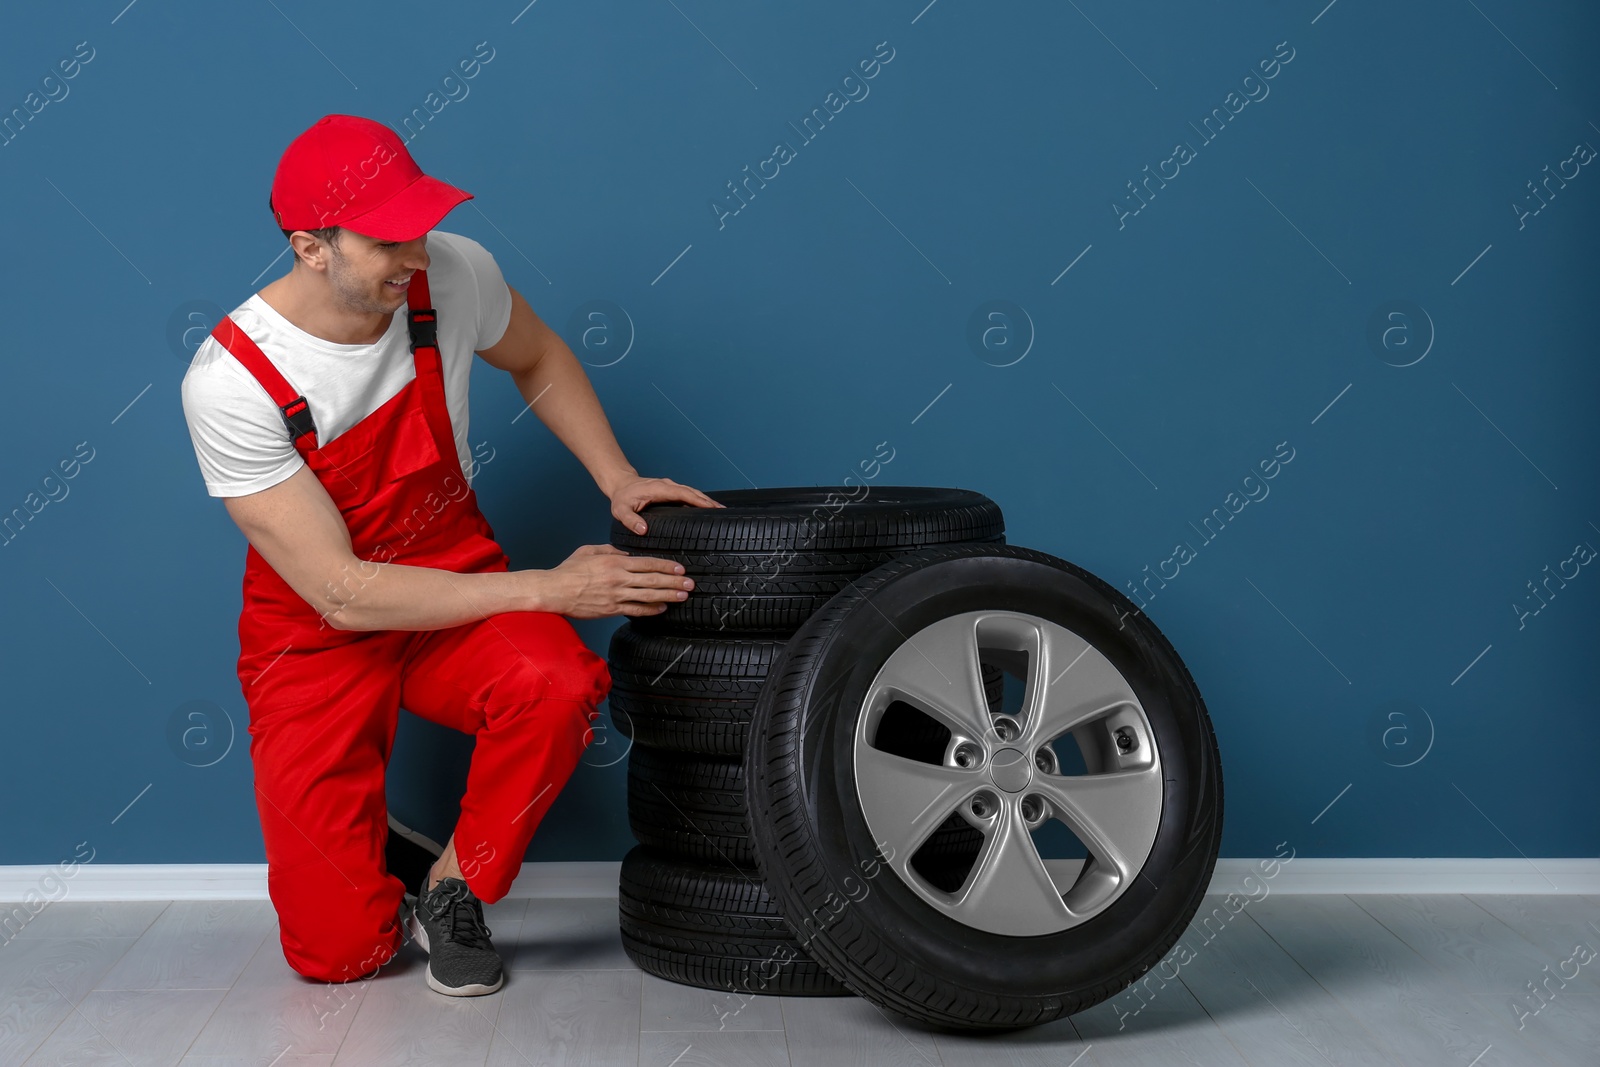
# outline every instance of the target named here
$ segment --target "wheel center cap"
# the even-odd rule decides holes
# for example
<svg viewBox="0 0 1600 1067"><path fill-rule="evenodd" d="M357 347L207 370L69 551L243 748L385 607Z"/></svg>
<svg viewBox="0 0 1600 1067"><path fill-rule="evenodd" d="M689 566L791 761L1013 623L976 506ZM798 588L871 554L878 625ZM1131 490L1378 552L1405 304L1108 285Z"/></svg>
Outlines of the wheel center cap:
<svg viewBox="0 0 1600 1067"><path fill-rule="evenodd" d="M1024 753L1016 749L1006 748L996 752L990 764L992 780L999 789L1009 793L1022 792L1031 783L1032 767Z"/></svg>

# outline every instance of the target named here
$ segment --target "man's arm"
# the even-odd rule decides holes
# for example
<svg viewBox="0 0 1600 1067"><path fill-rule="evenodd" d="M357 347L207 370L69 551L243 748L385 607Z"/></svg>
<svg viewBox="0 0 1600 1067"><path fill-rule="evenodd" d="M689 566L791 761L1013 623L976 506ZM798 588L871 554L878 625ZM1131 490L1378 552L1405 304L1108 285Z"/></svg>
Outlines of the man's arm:
<svg viewBox="0 0 1600 1067"><path fill-rule="evenodd" d="M355 554L344 519L311 469L303 466L286 480L258 493L223 499L228 512L265 561L333 628L344 630L428 630L445 628L507 611L548 611L576 618L653 615L665 610L666 602L684 599L693 582L682 577L683 568L668 560L628 555L610 546L582 546L556 569L471 573L361 560Z"/></svg>

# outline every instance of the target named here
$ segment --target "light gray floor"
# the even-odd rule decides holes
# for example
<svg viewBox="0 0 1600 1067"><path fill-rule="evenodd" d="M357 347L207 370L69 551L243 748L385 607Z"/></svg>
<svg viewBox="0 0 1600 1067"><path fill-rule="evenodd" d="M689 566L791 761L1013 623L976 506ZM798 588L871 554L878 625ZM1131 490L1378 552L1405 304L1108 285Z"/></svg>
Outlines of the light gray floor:
<svg viewBox="0 0 1600 1067"><path fill-rule="evenodd" d="M1184 940L1194 954L1170 983L1150 985L1146 1000L1130 992L1066 1020L1014 1034L978 1038L929 1033L885 1016L863 999L743 998L679 986L640 974L620 951L614 900L505 900L489 909L489 922L510 971L505 989L490 997L450 999L428 991L414 945L372 980L336 988L301 980L283 962L268 902L60 903L49 906L0 950L0 1064L235 1065L488 1065L811 1067L1106 1067L1141 1064L1370 1065L1482 1067L1517 1064L1600 1065L1600 957L1584 965L1578 945L1600 952L1600 898L1575 896L1275 896L1253 903L1205 936L1193 925ZM1521 999L1530 983L1544 983L1545 1000ZM1222 902L1208 897L1202 916Z"/></svg>

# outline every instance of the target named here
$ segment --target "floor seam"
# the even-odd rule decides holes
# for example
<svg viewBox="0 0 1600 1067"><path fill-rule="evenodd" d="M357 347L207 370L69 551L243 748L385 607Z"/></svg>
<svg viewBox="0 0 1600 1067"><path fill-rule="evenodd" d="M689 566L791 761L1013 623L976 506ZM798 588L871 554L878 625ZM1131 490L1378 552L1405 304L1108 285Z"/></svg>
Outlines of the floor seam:
<svg viewBox="0 0 1600 1067"><path fill-rule="evenodd" d="M178 1058L180 1063L185 1058L215 1017L220 1008L237 985L240 978L259 954L275 927L270 927L263 931L261 940L245 960L239 971L212 1009Z"/></svg>

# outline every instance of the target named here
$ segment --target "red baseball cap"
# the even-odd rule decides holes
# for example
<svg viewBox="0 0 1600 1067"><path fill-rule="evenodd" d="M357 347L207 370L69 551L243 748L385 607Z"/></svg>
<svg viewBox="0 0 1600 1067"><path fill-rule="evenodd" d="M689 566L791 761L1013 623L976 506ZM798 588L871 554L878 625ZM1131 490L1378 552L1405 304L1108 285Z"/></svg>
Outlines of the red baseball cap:
<svg viewBox="0 0 1600 1067"><path fill-rule="evenodd" d="M280 229L312 230L336 225L382 241L406 241L418 238L434 227L452 208L473 195L422 173L397 134L384 124L358 116L334 114L324 116L292 141L281 157L273 181L269 202Z"/></svg>

